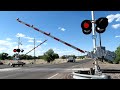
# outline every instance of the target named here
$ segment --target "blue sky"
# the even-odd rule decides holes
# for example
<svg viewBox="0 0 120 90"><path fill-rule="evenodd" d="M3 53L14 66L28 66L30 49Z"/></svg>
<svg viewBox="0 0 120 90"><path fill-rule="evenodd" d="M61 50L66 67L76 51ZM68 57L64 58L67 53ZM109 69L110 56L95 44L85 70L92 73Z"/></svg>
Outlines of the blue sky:
<svg viewBox="0 0 120 90"><path fill-rule="evenodd" d="M33 38L37 39L36 40L36 46L42 42L46 39L47 39L47 42L46 42L36 49L36 56L41 55L51 48L57 53L61 56L62 55L72 55L70 54L79 55L85 55L72 48L67 46L62 43L55 40L43 34L38 32L33 29L26 26L18 22L17 21L16 19L18 18L23 21L46 32L49 33L54 36L83 50L89 51L93 50L93 44L92 37L92 33L88 35L83 34L82 31L81 26L81 22L86 19L92 20L91 19L91 11L0 11L0 53L5 52L6 52L10 55L14 55L13 50L15 48L17 48L18 44L17 46L18 37L20 37L22 44L21 46L20 44L20 48L26 50L22 53L24 54L33 48ZM94 11L95 17L95 19L97 19L101 17L107 17L109 21L109 24L106 30L102 35L101 33L102 39L102 46L105 46L107 50L113 51L117 50L116 49L120 44L120 30L119 32L120 26L120 11ZM98 34L97 35L97 46L99 45L99 41ZM28 54L33 56L33 52L32 52Z"/></svg>

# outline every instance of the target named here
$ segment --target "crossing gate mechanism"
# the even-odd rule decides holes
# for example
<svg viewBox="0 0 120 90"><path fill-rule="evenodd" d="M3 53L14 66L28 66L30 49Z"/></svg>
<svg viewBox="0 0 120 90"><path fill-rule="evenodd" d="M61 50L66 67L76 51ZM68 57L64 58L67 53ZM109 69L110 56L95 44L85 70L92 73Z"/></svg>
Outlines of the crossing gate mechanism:
<svg viewBox="0 0 120 90"><path fill-rule="evenodd" d="M80 53L85 53L87 51L84 51L68 43L57 38L53 36L49 33L43 32L45 31L40 30L32 25L30 25L20 20L19 19L18 17L17 21L27 26L32 28L37 31L42 33L58 41L72 48L77 49L75 50L82 52Z"/></svg>

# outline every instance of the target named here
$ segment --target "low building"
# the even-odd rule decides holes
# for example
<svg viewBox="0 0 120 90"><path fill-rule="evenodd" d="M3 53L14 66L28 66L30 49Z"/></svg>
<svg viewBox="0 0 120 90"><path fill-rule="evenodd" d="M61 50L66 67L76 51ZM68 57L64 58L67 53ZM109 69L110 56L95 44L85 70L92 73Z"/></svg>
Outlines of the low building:
<svg viewBox="0 0 120 90"><path fill-rule="evenodd" d="M102 46L100 47L96 47L96 50L94 55L93 51L87 53L87 57L90 58L102 58L103 57L107 60L113 61L114 60L116 56L115 53L105 49L106 48Z"/></svg>

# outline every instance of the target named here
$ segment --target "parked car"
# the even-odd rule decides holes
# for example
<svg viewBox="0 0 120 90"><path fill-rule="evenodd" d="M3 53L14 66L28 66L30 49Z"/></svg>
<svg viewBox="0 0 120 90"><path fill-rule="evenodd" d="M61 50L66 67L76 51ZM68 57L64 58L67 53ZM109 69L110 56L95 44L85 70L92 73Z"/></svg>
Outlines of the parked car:
<svg viewBox="0 0 120 90"><path fill-rule="evenodd" d="M67 62L75 62L75 58L73 57L68 57Z"/></svg>
<svg viewBox="0 0 120 90"><path fill-rule="evenodd" d="M3 62L0 61L0 65L3 65Z"/></svg>

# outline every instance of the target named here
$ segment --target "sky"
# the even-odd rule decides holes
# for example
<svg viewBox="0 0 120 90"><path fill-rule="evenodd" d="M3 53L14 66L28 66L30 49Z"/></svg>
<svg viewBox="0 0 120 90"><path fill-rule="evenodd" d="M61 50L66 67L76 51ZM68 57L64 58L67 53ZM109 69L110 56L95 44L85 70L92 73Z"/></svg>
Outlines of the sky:
<svg viewBox="0 0 120 90"><path fill-rule="evenodd" d="M34 50L37 52L35 52L36 56L42 55L47 51L50 49L53 49L55 53L59 54L60 56L65 55L84 55L84 54L62 43L57 41L52 38L41 33L36 31L35 30L20 23L15 19L19 18L22 21L34 26L35 27L45 32L49 33L53 36L58 38L74 46L86 51L91 51L93 50L93 46L92 33L88 35L83 34L81 26L82 21L87 19L88 20L92 20L91 13L91 11L0 11L0 53L5 52L9 54L9 55L13 55L14 54L13 49L17 49L18 47L18 37L20 37L20 41L23 45L19 45L20 49L24 49L24 52L19 54L24 54L31 50L34 46L34 37L35 39L35 46L39 45L41 43L45 40L47 40L47 41ZM96 21L99 17L104 17L108 18L109 23L107 27L105 32L101 34L101 36L102 46L106 46L106 50L115 51L116 49L120 44L120 11L94 11L94 17ZM99 37L97 32L96 34L97 36L96 41L96 45L99 46ZM29 55L34 55L34 51L31 52L27 54Z"/></svg>

